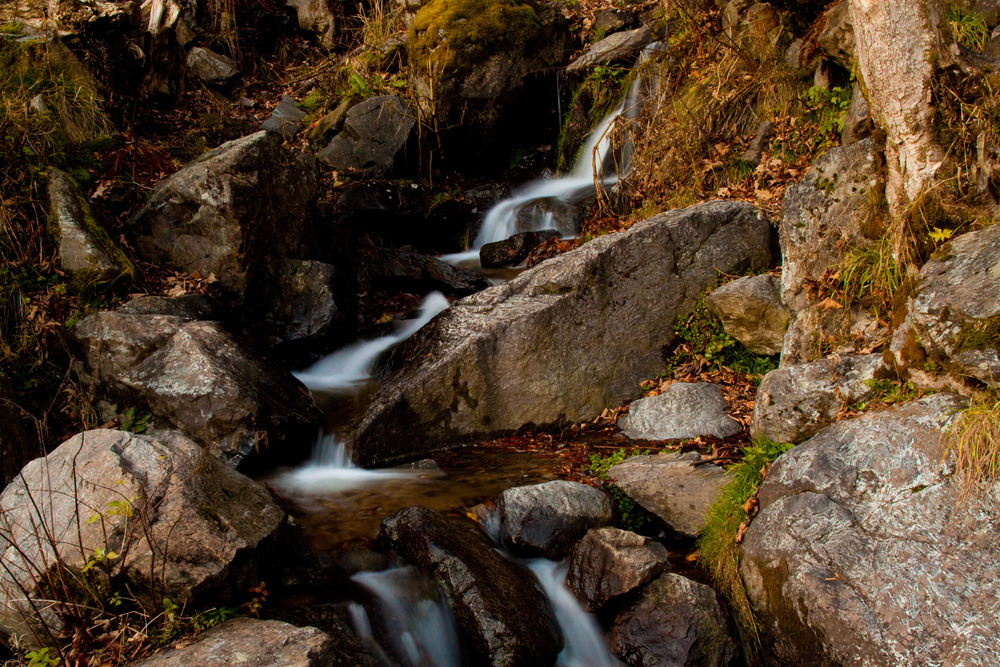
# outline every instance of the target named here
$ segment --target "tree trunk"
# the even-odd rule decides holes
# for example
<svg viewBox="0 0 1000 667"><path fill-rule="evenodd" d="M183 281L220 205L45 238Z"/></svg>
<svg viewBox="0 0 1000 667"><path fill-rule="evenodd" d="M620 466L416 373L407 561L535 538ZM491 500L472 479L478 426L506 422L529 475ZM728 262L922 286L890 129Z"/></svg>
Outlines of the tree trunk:
<svg viewBox="0 0 1000 667"><path fill-rule="evenodd" d="M940 12L937 0L849 0L856 40L858 65L875 121L885 131L888 174L886 192L891 214L901 215L930 185L945 156L933 126L934 110L931 101L931 81L938 63L939 39L937 29Z"/></svg>

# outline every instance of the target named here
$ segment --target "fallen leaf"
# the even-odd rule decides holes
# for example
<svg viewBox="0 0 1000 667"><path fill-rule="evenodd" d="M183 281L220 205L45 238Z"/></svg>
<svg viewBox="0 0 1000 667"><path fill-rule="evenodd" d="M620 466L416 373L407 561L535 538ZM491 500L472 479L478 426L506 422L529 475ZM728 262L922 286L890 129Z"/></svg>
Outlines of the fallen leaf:
<svg viewBox="0 0 1000 667"><path fill-rule="evenodd" d="M818 304L821 309L826 312L832 309L841 309L844 307L842 305L831 297L828 297Z"/></svg>

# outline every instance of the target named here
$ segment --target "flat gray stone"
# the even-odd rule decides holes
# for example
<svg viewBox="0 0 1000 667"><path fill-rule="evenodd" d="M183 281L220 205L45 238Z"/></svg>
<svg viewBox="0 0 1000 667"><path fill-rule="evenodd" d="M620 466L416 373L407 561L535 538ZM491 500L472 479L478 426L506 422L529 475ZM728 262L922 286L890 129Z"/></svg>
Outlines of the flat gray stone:
<svg viewBox="0 0 1000 667"><path fill-rule="evenodd" d="M209 630L195 642L180 649L167 648L138 663L136 667L254 667L325 667L332 664L332 654L333 642L327 634L313 627L299 627L279 621L248 618L237 618Z"/></svg>
<svg viewBox="0 0 1000 667"><path fill-rule="evenodd" d="M288 139L292 139L301 129L306 113L298 107L294 100L285 95L270 116L262 125L260 129L276 132Z"/></svg>
<svg viewBox="0 0 1000 667"><path fill-rule="evenodd" d="M209 83L223 84L227 83L240 74L240 68L234 60L205 48L201 47L195 47L190 50L187 59L187 66L195 72L200 78Z"/></svg>
<svg viewBox="0 0 1000 667"><path fill-rule="evenodd" d="M645 509L657 516L678 533L692 537L698 536L704 526L709 508L714 504L730 477L722 468L711 464L693 465L702 460L699 454L692 452L685 454L670 453L633 457L612 467L608 473L608 478Z"/></svg>
<svg viewBox="0 0 1000 667"><path fill-rule="evenodd" d="M570 556L566 585L588 611L596 611L610 600L633 590L653 579L670 566L667 549L661 544L648 537L614 527L603 527L590 530L575 546Z"/></svg>
<svg viewBox="0 0 1000 667"><path fill-rule="evenodd" d="M637 53L641 48L651 41L653 32L649 26L643 26L636 29L612 34L587 48L580 56L566 67L567 73L587 70L593 67Z"/></svg>
<svg viewBox="0 0 1000 667"><path fill-rule="evenodd" d="M739 422L726 414L727 404L719 387L713 384L676 382L668 386L662 394L641 399L632 403L628 413L619 422L620 431L632 439L660 440L673 439L684 439L707 435L720 438L725 438L740 432L742 428Z"/></svg>

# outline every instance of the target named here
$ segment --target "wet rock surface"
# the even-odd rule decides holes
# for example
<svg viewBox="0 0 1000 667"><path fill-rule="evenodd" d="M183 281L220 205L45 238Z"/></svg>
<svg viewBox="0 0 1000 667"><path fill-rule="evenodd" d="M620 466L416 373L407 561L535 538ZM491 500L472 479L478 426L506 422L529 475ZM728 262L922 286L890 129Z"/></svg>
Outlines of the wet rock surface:
<svg viewBox="0 0 1000 667"><path fill-rule="evenodd" d="M280 621L240 618L229 621L209 630L193 643L180 649L166 648L153 656L137 663L137 667L180 667L196 665L200 667L329 667L339 663L334 661L333 642L324 632L312 627L297 627Z"/></svg>
<svg viewBox="0 0 1000 667"><path fill-rule="evenodd" d="M661 348L675 337L671 322L694 307L698 295L722 271L731 272L769 264L768 225L752 206L735 202L713 202L652 217L621 233L600 237L573 251L547 261L508 282L459 301L396 350L403 361L390 374L359 423L355 438L356 457L367 464L382 464L518 428L524 425L591 419L607 408L637 397L639 382L662 369Z"/></svg>
<svg viewBox="0 0 1000 667"><path fill-rule="evenodd" d="M485 268L502 268L518 266L527 259L533 249L549 239L558 237L559 233L555 229L535 232L520 232L503 241L485 244L480 250L480 263Z"/></svg>
<svg viewBox="0 0 1000 667"><path fill-rule="evenodd" d="M290 140L302 129L302 125L306 115L305 111L301 110L292 98L285 96L276 107L271 116L261 125L261 129L279 133L286 139Z"/></svg>
<svg viewBox="0 0 1000 667"><path fill-rule="evenodd" d="M315 246L315 235L311 227L311 204L317 191L317 172L315 160L309 156L284 148L277 134L262 131L227 143L197 159L157 186L148 203L131 218L128 225L137 252L145 259L187 273L198 272L204 279L214 274L220 287L237 303L242 300L251 273L257 268L266 266L272 258L295 256Z"/></svg>
<svg viewBox="0 0 1000 667"><path fill-rule="evenodd" d="M683 439L708 435L719 438L725 438L740 432L742 428L739 422L726 414L728 406L719 386L708 383L675 382L669 385L661 394L640 399L632 403L628 413L619 420L619 430L629 438L648 440Z"/></svg>
<svg viewBox="0 0 1000 667"><path fill-rule="evenodd" d="M615 654L630 665L638 667L729 667L736 664L740 649L730 633L727 622L712 588L675 574L664 574L641 589L639 596L618 613L611 630L610 639Z"/></svg>
<svg viewBox="0 0 1000 667"><path fill-rule="evenodd" d="M220 322L191 320L175 315L141 315L118 311L101 311L82 320L73 330L82 360L77 370L85 383L95 385L131 404L140 403L235 467L254 469L281 461L292 462L307 456L321 416L310 394L290 373L259 355L249 345L230 334Z"/></svg>
<svg viewBox="0 0 1000 667"><path fill-rule="evenodd" d="M929 260L921 270L920 281L913 299L910 314L912 325L919 341L934 359L993 386L1000 386L1000 227L994 225L986 229L961 235L945 245L940 258Z"/></svg>
<svg viewBox="0 0 1000 667"><path fill-rule="evenodd" d="M511 666L551 666L562 647L562 636L550 604L533 575L525 566L498 553L487 537L472 522L447 518L428 508L413 506L401 510L384 521L380 538L424 572L431 574L445 592L468 650L472 653L474 662Z"/></svg>
<svg viewBox="0 0 1000 667"><path fill-rule="evenodd" d="M720 319L726 332L754 353L768 355L775 355L781 352L789 317L787 309L781 301L780 279L770 275L760 275L740 278L718 288L706 297L706 303L710 312Z"/></svg>
<svg viewBox="0 0 1000 667"><path fill-rule="evenodd" d="M502 492L497 500L502 529L502 538L515 554L526 556L541 556L557 561L567 554L574 544L592 528L612 523L613 515L610 499L599 489L572 481L558 480L536 485L516 487Z"/></svg>
<svg viewBox="0 0 1000 667"><path fill-rule="evenodd" d="M751 425L751 436L766 438L776 442L798 444L836 421L844 406L867 401L877 393L870 383L886 371L881 354L876 353L790 365L770 372L762 379L756 398Z"/></svg>
<svg viewBox="0 0 1000 667"><path fill-rule="evenodd" d="M29 639L42 635L41 622L58 632L57 608L44 608L40 621L27 597L42 600L46 594L37 588L39 579L54 571L55 554L76 577L98 549L107 551L113 544L134 595L164 594L181 604L224 598L259 582L259 552L285 521L285 515L263 487L230 469L191 440L176 432L163 432L154 437L109 430L91 430L69 439L45 458L30 462L0 496L0 535L6 545L0 557L0 630ZM163 588L154 592L147 589L153 573ZM47 538L35 539L38 525L45 525ZM133 524L133 516L148 522L139 530Z"/></svg>
<svg viewBox="0 0 1000 667"><path fill-rule="evenodd" d="M442 291L447 294L457 296L465 296L489 287L489 282L478 273L449 264L412 248L395 248L376 248L368 254L365 263L370 281L375 285L386 288L398 288L403 287Z"/></svg>
<svg viewBox="0 0 1000 667"><path fill-rule="evenodd" d="M574 547L570 556L566 585L574 594L586 610L593 612L604 606L609 600L629 592L645 584L670 567L666 548L651 538L613 527L591 529Z"/></svg>
<svg viewBox="0 0 1000 667"><path fill-rule="evenodd" d="M981 585L1000 573L1000 561L995 548L998 520L993 499L1000 489L995 481L980 495L959 500L954 459L941 435L965 404L960 398L942 393L830 426L777 459L759 491L760 511L743 540L742 575L776 665L933 664L991 665L995 660L992 639L1000 630L995 610L1000 597L996 587Z"/></svg>
<svg viewBox="0 0 1000 667"><path fill-rule="evenodd" d="M695 465L701 463L701 456L694 452L684 454L672 453L632 457L609 469L608 478L641 506L661 519L676 532L691 537L697 536L703 528L709 508L717 499L722 489L729 481L729 477L722 469L712 464Z"/></svg>

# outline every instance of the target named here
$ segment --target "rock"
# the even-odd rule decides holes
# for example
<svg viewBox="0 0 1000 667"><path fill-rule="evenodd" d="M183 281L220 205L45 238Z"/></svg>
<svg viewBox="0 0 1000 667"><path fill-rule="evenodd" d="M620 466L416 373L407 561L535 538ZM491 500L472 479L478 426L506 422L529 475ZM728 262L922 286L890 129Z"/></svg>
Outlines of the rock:
<svg viewBox="0 0 1000 667"><path fill-rule="evenodd" d="M763 627L763 641L776 664L845 665L953 664L974 667L995 664L994 638L1000 633L1000 618L994 613L1000 602L1000 589L982 584L1000 574L1000 560L995 545L1000 524L995 503L1000 484L994 480L979 494L963 497L954 461L941 435L965 404L953 395L939 394L836 424L779 457L759 490L760 511L742 542L741 572L754 610Z"/></svg>
<svg viewBox="0 0 1000 667"><path fill-rule="evenodd" d="M885 370L881 354L876 353L790 365L767 373L762 380L756 397L751 425L751 436L764 438L781 443L800 443L836 421L844 406L869 400L877 392L868 384Z"/></svg>
<svg viewBox="0 0 1000 667"><path fill-rule="evenodd" d="M779 279L771 275L764 274L740 278L721 286L706 297L706 304L710 312L720 319L726 332L745 346L752 352L770 356L780 353L789 319L788 310L781 301Z"/></svg>
<svg viewBox="0 0 1000 667"><path fill-rule="evenodd" d="M5 375L0 371L0 423L3 427L0 431L0 488L10 483L18 474L23 466L33 459L44 454L38 430L30 414L22 405L22 401Z"/></svg>
<svg viewBox="0 0 1000 667"><path fill-rule="evenodd" d="M372 284L383 288L398 289L402 288L426 291L440 290L450 295L469 295L489 287L489 282L478 273L446 263L433 256L421 253L411 248L405 247L400 249L384 248L376 248L367 254L367 275Z"/></svg>
<svg viewBox="0 0 1000 667"><path fill-rule="evenodd" d="M551 666L562 647L562 636L553 611L538 582L523 564L500 554L485 535L471 522L447 518L425 507L413 506L401 510L384 521L379 539L389 543L404 557L436 580L444 592L475 663L514 666Z"/></svg>
<svg viewBox="0 0 1000 667"><path fill-rule="evenodd" d="M208 83L219 84L227 84L240 74L239 65L233 60L225 56L201 47L193 47L189 52L186 61L187 65L200 78Z"/></svg>
<svg viewBox="0 0 1000 667"><path fill-rule="evenodd" d="M466 171L488 172L506 167L516 146L541 144L549 140L539 127L522 122L534 113L542 114L550 105L553 78L540 74L561 67L571 36L568 22L555 4L526 4L511 0L497 0L490 5L490 11L477 11L474 4L463 4L450 0L428 0L416 12L407 43L409 84L416 93L422 118L434 118L435 127L444 128L439 134L449 166Z"/></svg>
<svg viewBox="0 0 1000 667"><path fill-rule="evenodd" d="M197 159L157 186L149 202L128 221L135 248L149 261L188 273L198 272L203 278L214 274L220 286L237 304L244 298L247 285L255 270L267 266L274 257L301 257L315 251L315 235L311 225L311 204L317 192L318 176L315 161L302 153L284 148L278 135L262 131L227 143Z"/></svg>
<svg viewBox="0 0 1000 667"><path fill-rule="evenodd" d="M676 574L664 574L643 588L639 597L630 603L618 613L611 628L610 639L614 653L630 665L641 667L728 667L736 664L740 649L729 632L726 617L722 612L713 589Z"/></svg>
<svg viewBox="0 0 1000 667"><path fill-rule="evenodd" d="M768 224L752 206L735 202L712 202L681 210L671 211L638 223L625 232L603 236L520 274L514 279L457 302L396 350L398 362L361 420L353 442L358 459L368 464L420 457L429 452L527 425L590 420L608 408L638 397L638 383L664 368L660 350L674 339L673 319L691 312L701 291L714 281L719 271L734 272L769 264Z"/></svg>
<svg viewBox="0 0 1000 667"><path fill-rule="evenodd" d="M86 198L66 174L55 168L50 168L47 187L50 222L48 231L53 241L58 247L60 268L75 278L80 288L95 282L111 281L124 276L133 277L137 276L136 268L109 236L107 232L95 217Z"/></svg>
<svg viewBox="0 0 1000 667"><path fill-rule="evenodd" d="M1000 385L1000 267L1000 228L995 225L982 230L966 233L953 239L944 246L938 257L928 261L921 270L920 279L910 311L913 328L920 343L935 360L995 387Z"/></svg>
<svg viewBox="0 0 1000 667"><path fill-rule="evenodd" d="M592 528L610 524L614 518L610 500L601 490L579 483L563 480L556 480L545 483L508 489L500 494L498 502L502 539L516 554L528 557L541 556L555 561L565 556L576 542Z"/></svg>
<svg viewBox="0 0 1000 667"><path fill-rule="evenodd" d="M234 466L245 470L258 469L280 461L291 462L308 455L321 415L307 390L287 371L266 360L228 332L219 322L191 320L173 315L137 315L121 311L101 311L85 318L73 329L82 362L77 370L85 384L97 385L126 404L140 403Z"/></svg>
<svg viewBox="0 0 1000 667"><path fill-rule="evenodd" d="M850 69L855 60L855 54L856 46L849 2L839 2L833 4L824 14L825 25L819 33L816 39L822 52L846 69Z"/></svg>
<svg viewBox="0 0 1000 667"><path fill-rule="evenodd" d="M142 295L131 299L116 310L119 312L134 315L164 315L193 320L219 320L224 319L224 312L212 301L203 295L197 294L188 294L175 297L167 297L151 295Z"/></svg>
<svg viewBox="0 0 1000 667"><path fill-rule="evenodd" d="M559 237L559 233L553 230L536 231L518 233L503 241L485 244L480 250L480 262L483 268L502 268L518 266L525 261L534 249L549 239Z"/></svg>
<svg viewBox="0 0 1000 667"><path fill-rule="evenodd" d="M255 306L254 329L270 346L293 345L299 347L331 340L347 341L353 335L356 322L356 276L324 262L289 259L279 259L270 267L263 285L253 291L258 295Z"/></svg>
<svg viewBox="0 0 1000 667"><path fill-rule="evenodd" d="M867 139L852 145L830 149L810 168L803 181L788 188L782 202L782 216L779 231L782 254L782 299L790 311L790 321L784 341L781 358L782 365L811 361L811 344L816 334L838 327L853 331L850 311L825 308L811 299L806 286L813 282L822 284L827 270L838 271L846 255L853 249L861 249L872 243L864 234L864 225L873 213L878 174L872 140Z"/></svg>
<svg viewBox="0 0 1000 667"><path fill-rule="evenodd" d="M640 399L632 403L628 412L619 422L619 428L628 438L650 440L684 439L707 435L719 438L725 438L740 432L742 428L739 422L727 415L728 405L719 387L710 383L697 383L675 382L668 386L661 394Z"/></svg>
<svg viewBox="0 0 1000 667"><path fill-rule="evenodd" d="M350 108L346 115L343 130L316 156L333 169L358 171L370 175L383 176L397 170L401 165L399 159L416 123L416 114L407 101L393 95L384 95L371 98Z"/></svg>
<svg viewBox="0 0 1000 667"><path fill-rule="evenodd" d="M578 199L575 192L568 201L553 197L542 198L526 202L518 207L515 222L515 230L528 231L536 230L542 227L550 227L564 235L575 235L579 229L579 223L584 214L584 202L592 193L588 192Z"/></svg>
<svg viewBox="0 0 1000 667"><path fill-rule="evenodd" d="M333 663L332 641L324 632L312 627L299 627L275 620L263 620L251 618L238 618L226 622L209 630L192 643L178 649L166 648L151 657L136 663L136 667L183 667L193 665L203 667L327 667Z"/></svg>
<svg viewBox="0 0 1000 667"><path fill-rule="evenodd" d="M650 26L643 26L636 29L623 32L617 32L606 37L585 49L583 53L566 67L566 73L580 72L588 70L598 65L633 56L641 50L641 48L653 40L653 32Z"/></svg>
<svg viewBox="0 0 1000 667"><path fill-rule="evenodd" d="M753 138L748 146L747 150L741 155L741 159L755 166L759 165L764 152L769 146L775 132L774 124L769 121L763 121L758 127Z"/></svg>
<svg viewBox="0 0 1000 667"><path fill-rule="evenodd" d="M336 15L327 0L285 0L285 4L295 10L299 27L304 30L316 33L320 36L321 42L326 48L332 47L338 30L338 20Z"/></svg>
<svg viewBox="0 0 1000 667"><path fill-rule="evenodd" d="M863 92L858 84L854 84L850 105L844 117L843 128L841 134L842 145L849 145L871 136L873 125L868 105Z"/></svg>
<svg viewBox="0 0 1000 667"><path fill-rule="evenodd" d="M597 35L606 36L624 30L638 27L638 17L633 13L612 8L608 8L598 12L591 27L595 36Z"/></svg>
<svg viewBox="0 0 1000 667"><path fill-rule="evenodd" d="M65 570L59 576L86 579L84 568L98 550L119 554L110 566L122 575L130 594L147 601L167 596L180 605L222 600L259 582L260 553L286 519L263 487L230 469L180 433L165 432L153 437L112 430L92 430L71 438L42 459L33 460L0 496L0 511L5 515L0 530L3 548L0 581L0 631L32 642L45 635L41 622L57 633L61 626L59 606L43 608L41 620L32 609L32 601L52 596L56 591L37 589L38 581L57 574L56 553Z"/></svg>
<svg viewBox="0 0 1000 667"><path fill-rule="evenodd" d="M591 529L574 547L570 556L566 585L574 594L586 610L592 612L596 611L611 599L629 592L645 584L669 567L668 553L665 547L651 538L613 527Z"/></svg>
<svg viewBox="0 0 1000 667"><path fill-rule="evenodd" d="M638 504L661 519L676 532L689 537L696 537L701 531L707 518L708 511L718 498L722 489L731 479L721 468L712 464L697 465L702 459L695 451L686 454L670 453L632 457L608 470L608 478Z"/></svg>
<svg viewBox="0 0 1000 667"><path fill-rule="evenodd" d="M279 133L286 139L291 140L302 128L302 124L306 116L305 111L301 110L292 98L284 96L269 118L261 125L261 129Z"/></svg>

